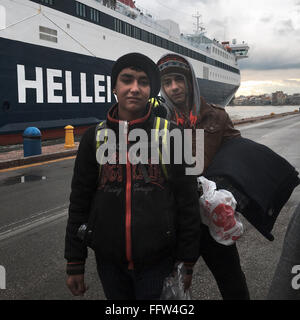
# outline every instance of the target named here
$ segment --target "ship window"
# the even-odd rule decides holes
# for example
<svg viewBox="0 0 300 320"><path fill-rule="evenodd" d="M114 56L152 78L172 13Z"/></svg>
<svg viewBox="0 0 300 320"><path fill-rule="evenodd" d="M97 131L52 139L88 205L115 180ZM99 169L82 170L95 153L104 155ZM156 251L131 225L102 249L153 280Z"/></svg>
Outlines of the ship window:
<svg viewBox="0 0 300 320"><path fill-rule="evenodd" d="M141 38L141 29L137 27L133 27L133 37L140 40Z"/></svg>
<svg viewBox="0 0 300 320"><path fill-rule="evenodd" d="M120 20L120 30L122 31L119 31L123 34L125 34L125 30L126 32L125 27L126 23L124 21Z"/></svg>
<svg viewBox="0 0 300 320"><path fill-rule="evenodd" d="M151 44L155 44L155 35L151 33L149 33L149 41Z"/></svg>
<svg viewBox="0 0 300 320"><path fill-rule="evenodd" d="M93 21L97 23L99 23L99 11L93 8L90 8L90 17L91 21Z"/></svg>
<svg viewBox="0 0 300 320"><path fill-rule="evenodd" d="M52 42L57 43L57 37L53 37L46 34L44 34L40 33L40 39L43 40L49 41Z"/></svg>
<svg viewBox="0 0 300 320"><path fill-rule="evenodd" d="M54 4L54 0L40 0L42 4L43 3L49 5L53 5Z"/></svg>
<svg viewBox="0 0 300 320"><path fill-rule="evenodd" d="M118 19L115 19L115 31L120 32L118 33L122 33L122 21Z"/></svg>
<svg viewBox="0 0 300 320"><path fill-rule="evenodd" d="M125 21L124 25L124 29L123 27L124 31L123 33L126 35L128 35L129 31L128 30L128 25Z"/></svg>
<svg viewBox="0 0 300 320"><path fill-rule="evenodd" d="M148 42L148 32L144 30L141 30L141 40L147 42Z"/></svg>
<svg viewBox="0 0 300 320"><path fill-rule="evenodd" d="M39 27L39 31L42 33L44 33L52 35L57 36L57 30L51 29L46 27L40 26Z"/></svg>
<svg viewBox="0 0 300 320"><path fill-rule="evenodd" d="M41 26L39 26L39 35L41 40L44 40L53 42L57 43L58 42L57 35L57 30L51 29L47 27Z"/></svg>
<svg viewBox="0 0 300 320"><path fill-rule="evenodd" d="M163 48L167 49L168 47L168 42L165 38L164 40L163 38L162 43Z"/></svg>
<svg viewBox="0 0 300 320"><path fill-rule="evenodd" d="M76 14L81 17L86 17L86 5L85 5L81 3L76 1Z"/></svg>
<svg viewBox="0 0 300 320"><path fill-rule="evenodd" d="M208 81L209 77L209 68L204 66L203 67L203 79L207 79Z"/></svg>
<svg viewBox="0 0 300 320"><path fill-rule="evenodd" d="M131 25L127 23L125 23L125 35L130 36L134 35L133 34L132 29L132 25Z"/></svg>
<svg viewBox="0 0 300 320"><path fill-rule="evenodd" d="M161 47L162 45L162 41L161 37L157 36L156 39L156 46L157 46Z"/></svg>

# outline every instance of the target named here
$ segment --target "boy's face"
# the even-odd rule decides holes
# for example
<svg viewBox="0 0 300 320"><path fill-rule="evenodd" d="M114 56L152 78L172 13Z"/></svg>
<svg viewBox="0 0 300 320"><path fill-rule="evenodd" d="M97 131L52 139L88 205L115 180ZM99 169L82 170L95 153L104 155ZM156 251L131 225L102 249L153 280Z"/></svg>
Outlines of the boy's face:
<svg viewBox="0 0 300 320"><path fill-rule="evenodd" d="M163 89L173 104L177 106L185 106L187 100L188 94L188 90L186 86L186 84L184 76L180 74L167 74L162 77L162 85Z"/></svg>
<svg viewBox="0 0 300 320"><path fill-rule="evenodd" d="M118 75L115 88L115 92L118 100L119 110L123 113L135 115L142 115L148 102L150 95L150 82L147 75L144 71L137 71L131 68L125 68Z"/></svg>

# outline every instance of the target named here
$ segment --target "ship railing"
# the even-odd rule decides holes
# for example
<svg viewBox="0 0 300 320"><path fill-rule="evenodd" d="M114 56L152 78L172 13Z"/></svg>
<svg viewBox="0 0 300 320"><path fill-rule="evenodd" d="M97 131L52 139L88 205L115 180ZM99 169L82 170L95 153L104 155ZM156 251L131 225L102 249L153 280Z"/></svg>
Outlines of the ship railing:
<svg viewBox="0 0 300 320"><path fill-rule="evenodd" d="M208 53L211 51L210 44L209 42L199 42L201 41L199 38L199 41L192 39L194 38L188 35L181 34L181 41L189 45L206 53ZM211 39L210 42L212 42Z"/></svg>
<svg viewBox="0 0 300 320"><path fill-rule="evenodd" d="M163 26L156 22L152 15L145 10L141 8L138 8L134 9L127 6L120 2L117 2L116 11L148 27L150 27L157 31L158 31L167 35L169 35L169 29Z"/></svg>
<svg viewBox="0 0 300 320"><path fill-rule="evenodd" d="M165 27L159 24L154 20L152 15L145 10L140 8L132 8L118 1L102 0L94 0L96 1L104 6L105 6L127 17L139 22L140 23L148 27L150 27L157 31L158 31L167 35L169 35L169 30Z"/></svg>
<svg viewBox="0 0 300 320"><path fill-rule="evenodd" d="M207 53L210 52L211 52L211 45L213 44L223 50L226 51L227 55L231 53L227 52L225 48L214 39L213 41L202 34L196 35L192 34L184 35L182 33L181 38L181 40L186 43L190 45Z"/></svg>

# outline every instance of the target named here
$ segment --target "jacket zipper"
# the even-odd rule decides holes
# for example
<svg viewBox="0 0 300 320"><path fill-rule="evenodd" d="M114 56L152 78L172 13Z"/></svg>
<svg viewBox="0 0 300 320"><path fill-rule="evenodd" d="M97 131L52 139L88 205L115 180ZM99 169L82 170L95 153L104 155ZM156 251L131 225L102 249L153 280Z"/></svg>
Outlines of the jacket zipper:
<svg viewBox="0 0 300 320"><path fill-rule="evenodd" d="M134 267L132 259L132 252L131 231L131 165L129 161L129 154L127 149L126 168L126 223L126 256L128 263L128 269L133 271ZM124 129L126 133L127 137L127 147L128 145L128 122L125 122Z"/></svg>

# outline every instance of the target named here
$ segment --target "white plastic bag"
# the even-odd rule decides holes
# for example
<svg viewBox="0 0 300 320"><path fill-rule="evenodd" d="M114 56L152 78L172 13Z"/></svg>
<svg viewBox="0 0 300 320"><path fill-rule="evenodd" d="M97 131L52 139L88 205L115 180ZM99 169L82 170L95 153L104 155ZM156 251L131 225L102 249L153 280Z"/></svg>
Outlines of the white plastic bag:
<svg viewBox="0 0 300 320"><path fill-rule="evenodd" d="M236 205L236 201L232 193L226 190L216 190L216 186L215 182L209 180L201 176L202 177L198 177L198 183L201 183L203 191L203 195L199 198L200 204L200 213L202 222L208 226L211 236L219 243L226 245L231 245L235 243L235 241L241 237L243 233L243 225L240 218L240 214L235 211Z"/></svg>
<svg viewBox="0 0 300 320"><path fill-rule="evenodd" d="M174 275L172 274L166 278L165 278L162 291L160 298L160 300L192 300L191 295L191 289L189 288L188 290L184 291L184 284L183 280L186 270L184 264L181 262L177 267L176 271Z"/></svg>

